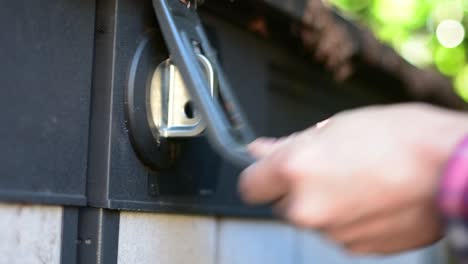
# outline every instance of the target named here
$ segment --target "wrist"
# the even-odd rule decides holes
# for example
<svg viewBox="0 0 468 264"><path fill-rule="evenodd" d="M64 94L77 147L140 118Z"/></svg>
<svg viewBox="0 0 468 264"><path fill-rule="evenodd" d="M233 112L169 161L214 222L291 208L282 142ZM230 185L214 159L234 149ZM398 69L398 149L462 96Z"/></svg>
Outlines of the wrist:
<svg viewBox="0 0 468 264"><path fill-rule="evenodd" d="M438 127L435 130L434 138L432 140L438 154L438 159L442 164L443 168L450 158L457 150L460 145L468 135L468 115L462 113L454 112L450 111L447 115L444 122Z"/></svg>
<svg viewBox="0 0 468 264"><path fill-rule="evenodd" d="M420 113L413 115L416 117L415 122L415 126L421 126L419 131L420 135L420 140L416 142L415 148L418 150L418 156L423 159L426 164L432 168L432 171L440 173L458 145L468 133L468 114L460 112L439 108L424 104L412 104L408 106Z"/></svg>

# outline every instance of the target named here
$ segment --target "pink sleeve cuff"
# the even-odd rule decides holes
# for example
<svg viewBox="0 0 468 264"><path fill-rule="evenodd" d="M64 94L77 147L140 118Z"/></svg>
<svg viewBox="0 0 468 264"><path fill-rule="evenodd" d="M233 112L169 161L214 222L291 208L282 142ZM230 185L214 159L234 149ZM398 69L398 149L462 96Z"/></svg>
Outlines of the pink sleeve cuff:
<svg viewBox="0 0 468 264"><path fill-rule="evenodd" d="M466 136L459 145L458 145L453 154L447 163L442 175L438 200L439 206L445 217L450 218L454 217L468 219L468 136Z"/></svg>

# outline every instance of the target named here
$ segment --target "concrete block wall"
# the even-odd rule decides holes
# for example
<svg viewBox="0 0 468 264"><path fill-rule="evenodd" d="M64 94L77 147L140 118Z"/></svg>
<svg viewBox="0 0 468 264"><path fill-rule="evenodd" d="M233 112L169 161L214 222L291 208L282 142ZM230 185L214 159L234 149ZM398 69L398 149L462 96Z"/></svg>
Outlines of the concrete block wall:
<svg viewBox="0 0 468 264"><path fill-rule="evenodd" d="M161 215L123 212L120 221L119 264L182 264L186 263L197 264L237 264L254 263L283 264L313 264L317 263L334 264L442 264L434 258L435 253L433 248L408 253L387 258L355 258L348 256L334 245L319 238L319 236L310 232L295 229L288 225L274 221L265 221L237 219L218 219L206 217L196 217ZM134 245L135 249L130 245Z"/></svg>
<svg viewBox="0 0 468 264"><path fill-rule="evenodd" d="M388 258L351 258L342 252L338 248L311 232L299 230L280 222L239 219L221 219L206 217L183 216L128 212L122 212L120 216L118 255L118 264L234 264L257 263L280 264L313 264L317 263L336 264L439 264L444 263L434 259L434 249L427 249ZM0 204L0 264L23 264L59 264L63 208L48 206L18 205Z"/></svg>
<svg viewBox="0 0 468 264"><path fill-rule="evenodd" d="M61 207L22 205L16 205L0 204L0 264L59 264L60 260L62 221L62 215L63 211Z"/></svg>

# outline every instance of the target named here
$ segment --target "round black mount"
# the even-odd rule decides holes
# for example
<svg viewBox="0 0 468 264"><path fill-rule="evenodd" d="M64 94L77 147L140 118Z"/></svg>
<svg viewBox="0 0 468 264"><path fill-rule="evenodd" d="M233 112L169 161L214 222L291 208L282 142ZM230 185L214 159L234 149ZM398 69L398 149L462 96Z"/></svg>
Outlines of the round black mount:
<svg viewBox="0 0 468 264"><path fill-rule="evenodd" d="M175 162L180 150L179 144L173 140L160 137L158 131L152 131L149 121L149 117L147 103L147 92L150 87L153 74L158 65L168 58L168 53L164 45L164 41L161 35L157 32L152 31L146 34L141 40L136 50L130 66L127 89L125 99L126 111L126 121L131 142L137 155L144 164L152 169L157 170L171 167Z"/></svg>

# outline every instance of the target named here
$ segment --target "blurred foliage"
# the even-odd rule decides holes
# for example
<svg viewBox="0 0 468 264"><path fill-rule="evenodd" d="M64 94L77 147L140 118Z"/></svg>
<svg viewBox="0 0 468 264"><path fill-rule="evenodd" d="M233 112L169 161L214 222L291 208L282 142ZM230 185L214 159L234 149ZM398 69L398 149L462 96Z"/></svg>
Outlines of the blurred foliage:
<svg viewBox="0 0 468 264"><path fill-rule="evenodd" d="M327 0L345 15L366 25L374 31L378 39L392 46L408 61L414 65L421 68L435 67L445 75L453 79L456 91L468 102L468 73L467 54L468 42L465 37L465 32L468 27L468 0Z"/></svg>

